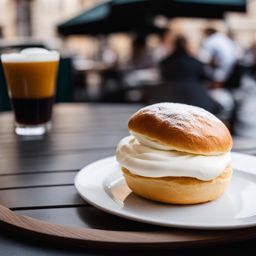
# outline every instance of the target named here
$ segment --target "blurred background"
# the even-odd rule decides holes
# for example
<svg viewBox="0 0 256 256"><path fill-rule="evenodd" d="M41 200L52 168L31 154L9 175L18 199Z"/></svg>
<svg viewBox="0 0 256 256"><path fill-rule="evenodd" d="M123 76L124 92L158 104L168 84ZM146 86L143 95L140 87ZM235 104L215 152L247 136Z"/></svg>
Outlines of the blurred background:
<svg viewBox="0 0 256 256"><path fill-rule="evenodd" d="M42 47L60 51L61 57L57 85L56 102L136 103L149 104L164 101L180 102L202 107L215 114L225 122L233 134L245 137L256 138L256 48L256 0L104 0L0 0L0 53L15 51L28 47ZM0 111L11 110L2 69L0 64Z"/></svg>

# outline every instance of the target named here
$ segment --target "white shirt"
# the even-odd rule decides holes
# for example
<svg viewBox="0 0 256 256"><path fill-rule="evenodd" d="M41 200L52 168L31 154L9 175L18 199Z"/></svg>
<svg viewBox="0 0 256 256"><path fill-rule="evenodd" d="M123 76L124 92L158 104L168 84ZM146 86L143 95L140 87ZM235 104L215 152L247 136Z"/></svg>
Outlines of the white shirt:
<svg viewBox="0 0 256 256"><path fill-rule="evenodd" d="M223 82L227 79L231 72L237 58L237 46L229 37L224 34L220 33L215 33L204 40L202 47L202 49L199 55L200 60L205 63L209 63L213 58L218 67L214 68L209 67L207 71L209 76L216 82Z"/></svg>

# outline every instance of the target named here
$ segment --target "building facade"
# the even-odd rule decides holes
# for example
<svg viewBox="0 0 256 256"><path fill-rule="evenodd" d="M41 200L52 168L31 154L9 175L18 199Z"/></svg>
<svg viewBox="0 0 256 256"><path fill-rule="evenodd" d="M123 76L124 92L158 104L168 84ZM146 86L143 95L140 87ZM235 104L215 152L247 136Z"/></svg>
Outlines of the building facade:
<svg viewBox="0 0 256 256"><path fill-rule="evenodd" d="M5 40L15 40L26 37L38 40L52 40L61 41L56 31L56 26L60 23L68 19L87 8L102 1L103 0L0 0L0 36ZM222 30L230 29L240 46L247 47L256 41L256 0L248 0L248 9L246 14L236 13L227 13L224 20L211 21L203 19L174 19L168 23L173 31L185 33L191 40L195 47L198 46L202 37L202 30L209 25L213 25ZM88 55L97 50L97 43L94 39L83 36L73 36L65 41L65 47L79 54ZM110 43L120 51L128 51L129 37L122 35L110 37ZM119 42L115 39L117 38Z"/></svg>

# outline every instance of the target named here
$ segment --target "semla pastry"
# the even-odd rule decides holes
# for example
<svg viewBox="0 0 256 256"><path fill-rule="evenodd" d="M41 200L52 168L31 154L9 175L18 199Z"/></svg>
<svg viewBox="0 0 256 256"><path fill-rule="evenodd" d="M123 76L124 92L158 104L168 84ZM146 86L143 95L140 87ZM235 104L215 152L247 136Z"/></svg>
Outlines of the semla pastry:
<svg viewBox="0 0 256 256"><path fill-rule="evenodd" d="M232 138L229 131L223 123L216 117L202 108L183 104L171 103L159 103L141 109L131 116L128 125L131 136L122 139L117 146L117 160L120 165L126 181L129 187L135 194L148 199L165 203L182 204L194 204L201 203L213 200L221 196L227 187L232 176L232 172L230 151L232 147Z"/></svg>

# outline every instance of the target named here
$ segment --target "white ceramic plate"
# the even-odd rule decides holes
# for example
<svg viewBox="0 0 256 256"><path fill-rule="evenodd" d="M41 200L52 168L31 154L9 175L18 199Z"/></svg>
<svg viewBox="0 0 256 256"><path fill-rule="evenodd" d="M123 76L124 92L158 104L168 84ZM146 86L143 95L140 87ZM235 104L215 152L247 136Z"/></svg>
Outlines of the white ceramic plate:
<svg viewBox="0 0 256 256"><path fill-rule="evenodd" d="M256 226L256 157L243 154L232 153L234 171L232 179L228 189L222 197L214 201L204 204L184 206L170 205L153 202L139 197L133 194L127 186L114 157L106 158L95 162L83 168L75 177L75 186L80 194L87 202L100 209L109 213L137 221L165 226L185 228L202 229L229 229Z"/></svg>

